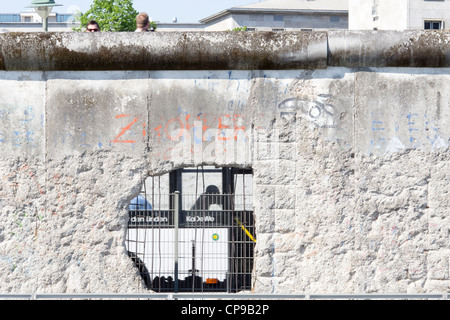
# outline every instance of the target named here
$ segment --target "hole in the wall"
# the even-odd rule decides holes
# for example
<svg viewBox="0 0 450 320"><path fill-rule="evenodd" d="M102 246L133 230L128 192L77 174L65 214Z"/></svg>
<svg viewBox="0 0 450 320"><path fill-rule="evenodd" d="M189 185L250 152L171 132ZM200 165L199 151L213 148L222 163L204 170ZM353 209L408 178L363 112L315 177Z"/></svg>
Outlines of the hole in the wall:
<svg viewBox="0 0 450 320"><path fill-rule="evenodd" d="M139 195L132 200L129 207L129 220L127 234L126 247L130 257L136 265L147 288L156 292L237 292L251 289L251 278L253 267L253 255L256 239L253 212L252 170L248 169L205 167L179 169L161 176L147 178Z"/></svg>

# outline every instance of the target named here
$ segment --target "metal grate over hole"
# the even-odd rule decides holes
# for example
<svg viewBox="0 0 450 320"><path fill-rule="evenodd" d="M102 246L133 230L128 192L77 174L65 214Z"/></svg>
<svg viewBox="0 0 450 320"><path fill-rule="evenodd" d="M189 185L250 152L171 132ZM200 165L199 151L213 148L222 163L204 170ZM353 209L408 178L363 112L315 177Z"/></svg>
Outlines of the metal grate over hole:
<svg viewBox="0 0 450 320"><path fill-rule="evenodd" d="M147 288L157 292L237 292L252 289L251 275L253 268L253 254L256 241L253 213L252 188L252 170L225 168L198 168L194 169L181 169L168 175L159 177L150 177L145 183L141 193L131 201L129 209L129 219L126 244L129 255L136 265Z"/></svg>

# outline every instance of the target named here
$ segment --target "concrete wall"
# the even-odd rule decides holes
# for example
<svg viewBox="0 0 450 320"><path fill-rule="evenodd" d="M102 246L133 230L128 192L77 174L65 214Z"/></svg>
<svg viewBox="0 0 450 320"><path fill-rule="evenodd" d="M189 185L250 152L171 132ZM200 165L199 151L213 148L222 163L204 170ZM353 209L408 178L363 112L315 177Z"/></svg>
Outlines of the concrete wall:
<svg viewBox="0 0 450 320"><path fill-rule="evenodd" d="M316 33L227 33L107 34L8 34L0 36L0 231L0 291L4 293L40 292L121 293L145 291L135 268L127 256L124 247L128 202L139 192L143 179L150 175L160 175L176 168L203 164L228 165L253 168L255 218L257 223L254 280L254 291L269 293L343 293L448 292L450 288L449 201L450 165L449 56L448 33L344 32Z"/></svg>

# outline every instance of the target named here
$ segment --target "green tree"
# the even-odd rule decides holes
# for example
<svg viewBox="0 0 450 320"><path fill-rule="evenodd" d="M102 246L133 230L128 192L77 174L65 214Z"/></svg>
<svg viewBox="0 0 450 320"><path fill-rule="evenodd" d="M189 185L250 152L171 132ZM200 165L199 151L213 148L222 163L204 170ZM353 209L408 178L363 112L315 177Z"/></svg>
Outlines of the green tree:
<svg viewBox="0 0 450 320"><path fill-rule="evenodd" d="M234 28L231 30L227 29L226 31L247 31L247 27L245 26L241 26L243 27L238 27Z"/></svg>
<svg viewBox="0 0 450 320"><path fill-rule="evenodd" d="M90 20L95 20L99 25L102 32L109 31L113 32L124 31L134 31L136 28L136 23L135 18L140 13L133 8L133 0L94 0L89 9L85 13L79 12L75 15L75 22L81 23L79 27L74 27L73 30L78 31L83 31Z"/></svg>

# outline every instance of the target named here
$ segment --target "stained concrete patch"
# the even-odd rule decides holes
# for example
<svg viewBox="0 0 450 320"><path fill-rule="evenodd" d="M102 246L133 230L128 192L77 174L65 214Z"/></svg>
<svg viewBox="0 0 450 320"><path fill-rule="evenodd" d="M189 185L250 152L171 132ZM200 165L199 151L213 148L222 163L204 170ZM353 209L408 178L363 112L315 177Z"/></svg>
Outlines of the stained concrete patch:
<svg viewBox="0 0 450 320"><path fill-rule="evenodd" d="M126 153L143 159L148 149L148 81L146 73L133 79L127 79L127 73L121 73L109 78L108 73L100 73L92 72L83 74L83 79L68 79L67 74L62 77L57 73L51 73L47 82L47 139L49 156L55 158L67 155L81 154L86 151L97 150L109 150Z"/></svg>
<svg viewBox="0 0 450 320"><path fill-rule="evenodd" d="M9 73L2 71L0 77L0 147L4 156L32 155L41 159L44 159L45 147L44 125L45 121L45 83L42 72L13 72Z"/></svg>
<svg viewBox="0 0 450 320"><path fill-rule="evenodd" d="M449 147L450 130L446 124L450 119L450 114L445 106L449 105L448 84L449 77L445 71L441 74L435 74L435 70L427 69L423 70L411 69L397 70L395 74L391 70L381 69L374 72L359 72L356 90L356 142L358 149L369 154L382 155L388 153L394 153L403 149L416 149L432 151L444 150ZM372 93L375 87L376 94Z"/></svg>

